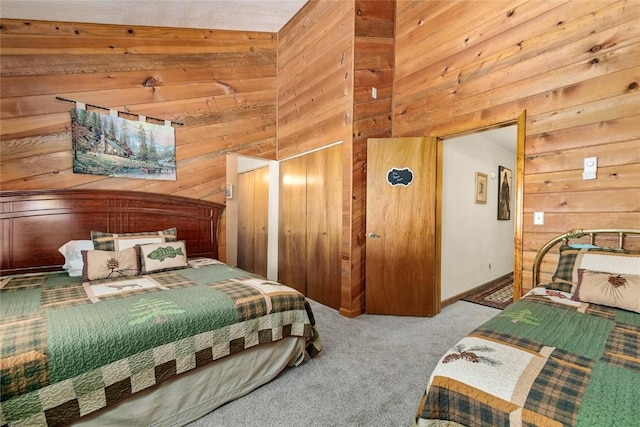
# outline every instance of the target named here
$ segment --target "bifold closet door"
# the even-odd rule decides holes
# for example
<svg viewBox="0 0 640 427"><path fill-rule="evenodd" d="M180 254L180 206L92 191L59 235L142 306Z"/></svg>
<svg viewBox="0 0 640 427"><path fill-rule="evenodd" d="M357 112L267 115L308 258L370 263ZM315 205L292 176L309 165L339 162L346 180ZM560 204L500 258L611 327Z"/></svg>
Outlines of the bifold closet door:
<svg viewBox="0 0 640 427"><path fill-rule="evenodd" d="M307 297L339 310L340 304L341 274L341 235L342 203L342 145L337 145L332 147L314 152L307 156L307 226L306 241L307 261L306 265L307 275Z"/></svg>
<svg viewBox="0 0 640 427"><path fill-rule="evenodd" d="M281 162L280 167L279 233L278 246L278 280L282 283L295 289L306 295L306 217L307 213L306 204L306 157L299 157Z"/></svg>
<svg viewBox="0 0 640 427"><path fill-rule="evenodd" d="M339 310L340 302L341 275L342 191L342 145L337 145L281 162L280 167L280 207L278 269L279 281L300 291L313 300Z"/></svg>
<svg viewBox="0 0 640 427"><path fill-rule="evenodd" d="M269 185L268 178L269 170L267 166L256 170L243 173L238 176L238 188L236 192L238 200L238 248L237 263L240 268L263 276L267 275L268 225L268 199Z"/></svg>

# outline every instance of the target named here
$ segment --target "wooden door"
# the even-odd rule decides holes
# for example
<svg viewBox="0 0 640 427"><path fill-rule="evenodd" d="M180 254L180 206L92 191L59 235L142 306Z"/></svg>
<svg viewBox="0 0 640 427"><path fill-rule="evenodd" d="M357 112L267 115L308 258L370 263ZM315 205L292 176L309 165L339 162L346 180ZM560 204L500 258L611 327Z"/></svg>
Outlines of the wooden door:
<svg viewBox="0 0 640 427"><path fill-rule="evenodd" d="M306 265L307 275L307 296L312 299L323 304L336 309L340 309L341 283L341 253L342 209L342 144L331 147L314 152L306 156L307 162L307 222L306 245L307 261Z"/></svg>
<svg viewBox="0 0 640 427"><path fill-rule="evenodd" d="M306 295L306 157L297 157L280 163L280 183L278 257L278 280L284 284L294 288Z"/></svg>
<svg viewBox="0 0 640 427"><path fill-rule="evenodd" d="M367 313L400 315L431 316L437 314L436 263L436 164L437 142L435 138L384 138L367 140L366 261L366 285L365 300Z"/></svg>
<svg viewBox="0 0 640 427"><path fill-rule="evenodd" d="M269 168L265 167L239 174L237 194L238 204L238 241L237 264L240 268L266 277L267 273L268 229L268 202L269 184L268 180Z"/></svg>
<svg viewBox="0 0 640 427"><path fill-rule="evenodd" d="M269 167L262 167L254 171L254 240L253 263L254 267L253 272L265 277L267 276L268 233L269 188Z"/></svg>
<svg viewBox="0 0 640 427"><path fill-rule="evenodd" d="M254 235L255 231L254 222L255 209L254 196L254 172L250 171L238 175L238 187L236 191L238 203L238 235L237 266L245 270L253 272L254 262Z"/></svg>

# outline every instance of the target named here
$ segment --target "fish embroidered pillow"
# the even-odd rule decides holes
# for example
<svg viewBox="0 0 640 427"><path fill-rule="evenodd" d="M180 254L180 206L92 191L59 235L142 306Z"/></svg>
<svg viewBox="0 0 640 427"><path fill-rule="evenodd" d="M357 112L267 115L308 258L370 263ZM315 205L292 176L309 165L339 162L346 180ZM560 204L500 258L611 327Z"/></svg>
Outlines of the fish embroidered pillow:
<svg viewBox="0 0 640 427"><path fill-rule="evenodd" d="M174 242L169 242L141 245L139 244L141 264L141 273L146 274L163 270L183 268L188 267L186 250L184 241L178 241Z"/></svg>

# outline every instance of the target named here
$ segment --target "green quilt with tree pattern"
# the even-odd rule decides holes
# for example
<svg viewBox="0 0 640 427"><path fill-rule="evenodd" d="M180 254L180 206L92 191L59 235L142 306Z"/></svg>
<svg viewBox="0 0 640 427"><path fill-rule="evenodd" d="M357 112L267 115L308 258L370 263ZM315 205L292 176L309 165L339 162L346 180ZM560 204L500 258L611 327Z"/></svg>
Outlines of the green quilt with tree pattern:
<svg viewBox="0 0 640 427"><path fill-rule="evenodd" d="M63 425L204 364L261 344L276 341L288 336L307 337L307 352L313 357L322 349L312 321L311 308L301 293L283 285L226 265L220 263L198 267L168 271L116 280L84 282L78 277L69 277L65 272L9 276L0 280L0 425Z"/></svg>

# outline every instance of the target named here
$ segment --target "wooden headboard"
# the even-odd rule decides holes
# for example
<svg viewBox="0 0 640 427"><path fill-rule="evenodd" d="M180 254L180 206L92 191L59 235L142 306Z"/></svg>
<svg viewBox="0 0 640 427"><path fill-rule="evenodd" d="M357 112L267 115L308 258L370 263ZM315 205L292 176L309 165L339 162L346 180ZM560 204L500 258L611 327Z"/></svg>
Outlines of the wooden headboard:
<svg viewBox="0 0 640 427"><path fill-rule="evenodd" d="M2 238L0 246L2 275L60 270L64 259L57 249L69 240L89 240L91 230L118 233L153 231L176 227L178 240L185 240L188 257L218 257L218 223L225 205L182 197L129 191L103 190L71 190L0 191Z"/></svg>

